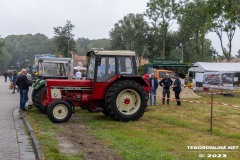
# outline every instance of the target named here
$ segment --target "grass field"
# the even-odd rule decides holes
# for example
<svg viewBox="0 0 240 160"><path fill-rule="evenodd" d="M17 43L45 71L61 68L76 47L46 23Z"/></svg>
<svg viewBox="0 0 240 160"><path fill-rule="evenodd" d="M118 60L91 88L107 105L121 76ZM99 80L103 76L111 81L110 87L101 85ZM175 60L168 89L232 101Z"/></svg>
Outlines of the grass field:
<svg viewBox="0 0 240 160"><path fill-rule="evenodd" d="M143 117L139 121L123 123L114 121L109 117L107 117L100 113L89 113L83 110L77 109L77 113L73 116L78 116L80 113L84 118L84 123L88 128L90 133L107 144L123 157L123 159L132 160L143 160L147 159L158 160L185 160L200 159L198 154L226 154L228 160L237 160L240 156L240 149L231 151L225 151L216 150L212 151L208 150L188 150L187 146L240 146L240 108L236 108L224 106L214 105L213 126L213 131L209 132L210 120L210 104L201 104L185 103L183 102L181 107L177 107L172 100L170 105L150 107L150 111L145 113ZM46 159L57 159L60 157L65 157L65 159L78 159L83 158L81 154L69 157L59 152L57 139L55 139L54 132L60 132L56 126L49 121L47 117L36 112L36 110L30 110L27 115L36 133L41 145L43 146ZM220 95L214 95L214 101L240 105L240 101L238 97L224 97ZM210 95L203 95L203 97L195 100L202 101L210 101ZM200 158L203 159L212 159L210 158ZM53 142L50 145L49 141Z"/></svg>

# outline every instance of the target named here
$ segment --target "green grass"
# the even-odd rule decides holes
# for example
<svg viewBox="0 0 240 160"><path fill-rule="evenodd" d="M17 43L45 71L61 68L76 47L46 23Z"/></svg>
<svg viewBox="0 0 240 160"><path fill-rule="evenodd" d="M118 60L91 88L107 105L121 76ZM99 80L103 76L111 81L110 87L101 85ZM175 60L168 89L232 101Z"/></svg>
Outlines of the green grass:
<svg viewBox="0 0 240 160"><path fill-rule="evenodd" d="M240 146L240 108L236 108L217 105L214 104L213 125L213 131L209 132L210 120L210 104L201 104L187 103L183 102L181 107L175 106L176 101L171 101L169 105L153 107L150 107L150 111L145 113L141 119L137 121L124 123L122 122L117 122L108 117L107 117L100 113L91 113L77 108L77 112L74 116L82 115L90 133L112 148L126 160L185 160L198 159L198 154L203 153L207 154L210 153L225 153L223 152L189 151L186 146L234 146ZM50 156L57 159L58 154L62 156L66 156L59 152L57 141L53 135L58 129L49 121L47 117L35 112L28 112L28 118L31 119L31 125L36 125L33 129L37 131L38 138L43 148L47 158ZM240 101L239 98L233 97L224 97L220 95L214 95L214 101L240 105ZM228 160L237 160L240 156L240 150L233 152L226 152ZM210 101L210 95L203 95L203 97L199 99L193 99L199 101ZM49 144L49 139L55 144ZM40 125L38 121L42 121Z"/></svg>
<svg viewBox="0 0 240 160"><path fill-rule="evenodd" d="M39 113L40 112L36 109L31 109L30 111L26 112L25 112L30 123L32 127L41 146L42 151L44 156L43 159L46 160L79 160L83 159L83 155L79 153L80 154L71 155L67 155L63 153L60 152L59 146L59 142L56 137L56 133L62 132L64 130L62 130L57 127L50 121L46 115Z"/></svg>
<svg viewBox="0 0 240 160"><path fill-rule="evenodd" d="M121 155L127 160L137 159L151 159L156 160L161 159L165 160L170 159L182 160L197 159L199 153L202 153L202 151L192 152L187 150L187 146L209 145L213 146L215 145L219 146L240 145L240 128L239 124L240 120L240 108L235 108L217 105L214 104L213 125L213 131L209 132L210 124L210 104L205 104L183 103L181 107L177 107L174 101L171 101L171 105L165 106L150 107L150 112L146 112L143 117L138 121L125 123L113 121L111 118L107 118L100 113L98 114L92 114L84 111L80 112L86 117L86 122L92 134L104 141L105 141ZM224 97L220 95L214 95L214 101L215 101L239 105L240 101L237 97ZM239 149L237 152L226 152L228 159L238 159L240 155ZM199 101L210 101L210 95L203 95L202 99L193 99ZM222 152L210 152L213 153L224 153Z"/></svg>

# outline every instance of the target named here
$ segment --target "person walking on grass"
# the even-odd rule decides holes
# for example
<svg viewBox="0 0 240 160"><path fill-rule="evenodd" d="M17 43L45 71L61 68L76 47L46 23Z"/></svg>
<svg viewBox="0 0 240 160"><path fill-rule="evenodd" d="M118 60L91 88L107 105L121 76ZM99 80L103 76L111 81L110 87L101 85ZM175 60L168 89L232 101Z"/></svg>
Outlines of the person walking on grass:
<svg viewBox="0 0 240 160"><path fill-rule="evenodd" d="M154 74L152 72L150 79L149 77L150 91L150 106L152 106L152 97L154 97L154 106L156 106L156 94L158 86L158 81Z"/></svg>
<svg viewBox="0 0 240 160"><path fill-rule="evenodd" d="M170 79L168 74L166 74L166 77L162 79L159 83L159 85L163 87L163 90L162 95L163 93L162 102L163 106L165 103L165 97L167 93L167 104L169 104L170 98L169 100L170 96L170 87L173 83L174 82Z"/></svg>
<svg viewBox="0 0 240 160"><path fill-rule="evenodd" d="M28 80L26 74L27 76L27 71L28 70L24 69L22 70L22 74L19 75L16 81L16 85L17 85L20 91L20 111L24 111L26 110L25 107L26 103L28 100L28 95L29 87Z"/></svg>
<svg viewBox="0 0 240 160"><path fill-rule="evenodd" d="M175 93L175 98L178 106L181 106L180 98L181 86L181 82L179 78L179 76L177 73L175 76L176 80L174 82L173 86L173 90Z"/></svg>

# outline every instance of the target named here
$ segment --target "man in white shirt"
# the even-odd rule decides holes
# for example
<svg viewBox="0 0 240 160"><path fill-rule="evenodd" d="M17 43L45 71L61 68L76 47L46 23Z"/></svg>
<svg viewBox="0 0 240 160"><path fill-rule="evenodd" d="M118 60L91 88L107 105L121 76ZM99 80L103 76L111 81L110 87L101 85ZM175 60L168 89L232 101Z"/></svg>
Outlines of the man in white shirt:
<svg viewBox="0 0 240 160"><path fill-rule="evenodd" d="M82 74L79 69L77 73L76 71L76 75L75 73L77 79L81 79L82 78Z"/></svg>

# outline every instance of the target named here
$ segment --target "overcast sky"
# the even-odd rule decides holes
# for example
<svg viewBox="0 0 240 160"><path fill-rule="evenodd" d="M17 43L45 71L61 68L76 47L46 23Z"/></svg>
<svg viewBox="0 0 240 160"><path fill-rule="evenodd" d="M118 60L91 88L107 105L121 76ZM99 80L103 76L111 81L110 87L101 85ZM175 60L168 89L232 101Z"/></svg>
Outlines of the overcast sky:
<svg viewBox="0 0 240 160"><path fill-rule="evenodd" d="M0 0L0 33L1 37L5 37L12 34L18 35L32 33L30 34L42 33L46 35L50 38L53 37L53 27L60 26L64 26L67 20L71 20L75 26L74 33L76 38L83 37L91 39L109 38L109 32L113 27L115 23L129 13L143 13L146 9L146 5L149 0ZM211 39L214 47L221 54L221 50L219 40L216 35L212 33L206 36ZM234 38L233 47L233 54L237 53L240 48L240 41L236 38L240 36L240 33L238 29ZM176 30L177 26L173 26L172 30ZM227 41L224 41L224 44L227 48Z"/></svg>

